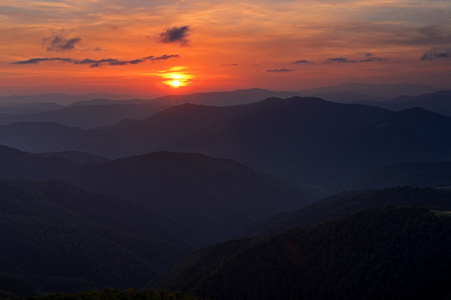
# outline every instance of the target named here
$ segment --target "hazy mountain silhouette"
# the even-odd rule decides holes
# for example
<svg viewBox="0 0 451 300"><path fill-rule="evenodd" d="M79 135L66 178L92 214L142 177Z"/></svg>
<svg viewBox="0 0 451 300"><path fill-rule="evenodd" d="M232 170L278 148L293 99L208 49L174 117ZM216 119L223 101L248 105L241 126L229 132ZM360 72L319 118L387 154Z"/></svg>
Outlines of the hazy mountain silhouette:
<svg viewBox="0 0 451 300"><path fill-rule="evenodd" d="M306 89L299 91L299 95L306 96L325 97L327 100L327 95L331 95L346 91L351 91L357 93L359 93L373 97L379 97L387 99L391 99L403 95L416 96L427 93L432 93L441 89L424 85L408 84L409 83L397 84L375 84L353 83L347 83L334 86L319 87L312 89ZM371 100L369 99L363 98L358 100Z"/></svg>
<svg viewBox="0 0 451 300"><path fill-rule="evenodd" d="M65 106L65 107L86 106L108 105L113 105L120 104L124 105L129 104L145 104L151 101L151 100L136 99L124 100L99 99L91 99L89 100L85 100L71 103Z"/></svg>
<svg viewBox="0 0 451 300"><path fill-rule="evenodd" d="M180 259L189 252L205 244L205 237L195 229L185 224L154 213L146 208L133 202L89 192L59 181L50 181L36 182L14 179L0 179L0 234L3 242L0 248L0 268L2 272L2 278L9 277L21 279L30 287L43 293L50 292L70 292L114 286L120 288L134 287L139 289L148 279Z"/></svg>
<svg viewBox="0 0 451 300"><path fill-rule="evenodd" d="M324 94L320 94L315 97L320 97L328 101L343 103L362 103L369 102L367 103L380 102L385 102L389 100L389 99L381 97L374 96L368 95L362 93L356 92L349 90L343 90L345 91L334 92L336 93Z"/></svg>
<svg viewBox="0 0 451 300"><path fill-rule="evenodd" d="M444 189L423 188L409 187L396 187L378 190L369 190L341 192L318 201L292 212L278 214L263 221L253 224L246 229L245 234L255 236L263 236L280 233L286 230L298 227L307 228L342 217L347 214L372 207L383 207L390 206L395 207L414 206L418 206L434 208L446 210L451 210L451 191Z"/></svg>
<svg viewBox="0 0 451 300"><path fill-rule="evenodd" d="M157 112L169 107L163 103L158 103L150 101L139 103L130 103L127 101L116 101L110 100L115 104L101 104L77 105L66 107L56 110L52 110L39 113L27 114L4 114L0 115L0 125L3 125L20 122L55 122L66 126L82 128L92 128L114 124L124 119L145 119ZM115 102L119 102L117 105Z"/></svg>
<svg viewBox="0 0 451 300"><path fill-rule="evenodd" d="M4 113L0 115L0 125L5 125L20 122L55 122L63 125L88 129L107 125L111 125L125 119L135 119L142 120L151 116L155 113L174 105L178 105L187 103L194 104L200 104L214 106L222 106L253 103L269 97L277 96L282 97L289 97L297 94L293 92L277 92L260 89L249 89L227 92L216 92L166 96L150 100L135 99L127 100L92 99L74 102L65 106L61 106L57 109L48 104L47 109L42 105L28 103L21 106L27 105L29 110L22 112L16 108L8 107L4 109ZM3 111L0 106L0 113ZM69 99L73 99L69 94Z"/></svg>
<svg viewBox="0 0 451 300"><path fill-rule="evenodd" d="M363 175L344 188L351 189L359 189L376 188L407 185L412 186L446 186L451 185L451 161L445 162L412 162L400 163L387 166L374 170Z"/></svg>
<svg viewBox="0 0 451 300"><path fill-rule="evenodd" d="M136 98L135 96L114 94L108 93L93 93L77 95L71 95L59 93L48 93L50 94L28 95L0 96L0 102L5 103L5 102L22 103L47 102L53 102L62 105L70 104L70 103L87 100L96 99L104 99L121 100L132 99Z"/></svg>
<svg viewBox="0 0 451 300"><path fill-rule="evenodd" d="M451 136L451 118L418 108L395 112L371 106L355 104L340 104L316 98L293 97L288 99L271 98L253 104L224 107L216 107L188 104L173 107L158 113L143 121L125 120L113 126L95 130L83 130L65 127L57 124L14 124L0 127L0 143L27 151L38 152L78 151L91 153L110 158L114 158L165 150L184 152L197 152L221 158L231 158L263 172L274 174L325 193L337 192L342 187L368 171L399 162L420 161L438 162L450 160Z"/></svg>
<svg viewBox="0 0 451 300"><path fill-rule="evenodd" d="M49 157L59 157L64 158L72 162L79 164L96 164L105 163L109 161L110 161L110 159L100 156L89 153L74 151L65 151L61 152L41 153L40 152L40 156Z"/></svg>
<svg viewBox="0 0 451 300"><path fill-rule="evenodd" d="M173 106L187 103L194 104L198 104L212 106L229 106L253 103L271 97L287 98L289 97L298 96L298 92L278 91L272 91L264 89L252 88L254 89L245 89L232 91L216 92L199 93L184 95L173 95L165 96L153 99L153 101L168 103Z"/></svg>
<svg viewBox="0 0 451 300"><path fill-rule="evenodd" d="M0 103L0 116L8 116L8 114L33 114L62 109L65 106L50 102L24 103L13 103Z"/></svg>
<svg viewBox="0 0 451 300"><path fill-rule="evenodd" d="M365 104L372 105L389 109L397 111L409 108L418 107L431 111L440 113L446 115L451 116L451 90L445 90L432 93L424 94L416 97L408 96L403 96L397 97L390 101L381 103L379 102L360 102Z"/></svg>
<svg viewBox="0 0 451 300"><path fill-rule="evenodd" d="M233 236L242 230L244 226L283 211L289 211L300 207L315 199L308 192L279 179L263 174L230 160L221 160L197 154L162 152L121 159L102 164L79 165L59 157L44 157L28 153L24 153L12 148L1 147L0 156L0 177L11 178L44 179L57 178L86 189L107 195L132 200L143 205L152 211L196 226L199 230L208 231L210 235L218 240Z"/></svg>
<svg viewBox="0 0 451 300"><path fill-rule="evenodd" d="M240 239L208 247L193 254L148 286L186 291L192 291L198 295L215 299L366 299L443 299L448 295L451 242L451 219L447 213L432 212L424 208L373 208L347 216L339 220L321 225L307 230L295 229L276 235L260 239Z"/></svg>

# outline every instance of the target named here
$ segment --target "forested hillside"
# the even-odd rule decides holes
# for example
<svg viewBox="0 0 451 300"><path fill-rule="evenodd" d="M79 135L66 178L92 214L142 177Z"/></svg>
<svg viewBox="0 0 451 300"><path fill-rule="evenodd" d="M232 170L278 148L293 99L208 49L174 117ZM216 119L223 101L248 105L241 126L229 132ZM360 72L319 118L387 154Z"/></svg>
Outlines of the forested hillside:
<svg viewBox="0 0 451 300"><path fill-rule="evenodd" d="M159 280L152 282L148 286L171 288L194 292L199 295L219 300L224 299L354 299L442 299L448 297L451 261L451 218L424 208L374 208L346 216L339 220L321 225L308 230L294 229L281 234L256 240L240 240L211 247L194 254L178 265ZM234 244L241 248L237 251L231 251L229 255L224 255L223 248L234 248Z"/></svg>
<svg viewBox="0 0 451 300"><path fill-rule="evenodd" d="M451 191L448 189L422 188L403 186L377 190L369 190L341 192L310 204L297 210L286 213L282 213L260 222L254 223L246 229L245 234L250 235L263 236L282 232L295 227L307 228L342 217L347 214L372 207L382 207L391 206L395 207L412 206L420 206L440 209L445 210L451 210Z"/></svg>
<svg viewBox="0 0 451 300"><path fill-rule="evenodd" d="M144 207L133 202L85 191L60 181L50 181L36 182L13 179L0 179L0 239L2 243L0 250L0 289L3 282L7 286L19 286L18 290L39 290L43 292L72 292L113 286L120 288L140 288L145 282L195 249L206 245L211 238L192 227L152 212Z"/></svg>

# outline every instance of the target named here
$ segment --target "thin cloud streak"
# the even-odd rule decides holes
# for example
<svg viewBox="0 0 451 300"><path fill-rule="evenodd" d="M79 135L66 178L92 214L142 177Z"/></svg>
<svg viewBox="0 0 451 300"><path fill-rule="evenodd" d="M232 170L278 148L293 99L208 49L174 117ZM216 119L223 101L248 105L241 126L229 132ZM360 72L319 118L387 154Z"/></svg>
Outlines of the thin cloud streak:
<svg viewBox="0 0 451 300"><path fill-rule="evenodd" d="M314 62L306 60L298 60L291 63L294 64L303 64L314 63Z"/></svg>
<svg viewBox="0 0 451 300"><path fill-rule="evenodd" d="M12 62L12 64L26 65L27 64L37 64L42 62L59 61L63 62L67 62L79 65L83 65L86 64L91 66L89 67L99 67L103 65L119 65L138 64L147 61L151 61L166 60L172 58L176 58L180 55L164 55L158 57L150 56L138 59L132 60L124 60L114 59L110 58L97 60L91 59L85 59L81 60L69 58L61 58L57 57L51 58L33 58L28 60Z"/></svg>
<svg viewBox="0 0 451 300"><path fill-rule="evenodd" d="M344 57L329 58L322 62L326 64L333 63L358 63L373 62L386 61L389 59L385 58L375 57L373 54L369 53L368 53L365 55L365 59L357 60L350 60Z"/></svg>
<svg viewBox="0 0 451 300"><path fill-rule="evenodd" d="M291 72L295 71L291 69L282 68L280 69L272 69L265 71L268 72L282 73L287 72Z"/></svg>
<svg viewBox="0 0 451 300"><path fill-rule="evenodd" d="M446 59L447 59L451 58L451 48L447 48L449 49L431 49L424 53L424 54L421 58L422 61L427 60Z"/></svg>

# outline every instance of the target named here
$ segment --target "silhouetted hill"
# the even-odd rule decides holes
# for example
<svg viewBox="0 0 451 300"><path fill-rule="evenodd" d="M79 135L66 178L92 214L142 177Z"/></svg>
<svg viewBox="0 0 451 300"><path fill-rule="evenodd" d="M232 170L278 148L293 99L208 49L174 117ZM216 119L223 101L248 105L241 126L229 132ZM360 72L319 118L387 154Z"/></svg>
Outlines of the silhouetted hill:
<svg viewBox="0 0 451 300"><path fill-rule="evenodd" d="M119 100L132 99L137 97L126 95L113 94L103 93L94 93L75 95L71 95L59 93L48 93L50 94L28 95L20 95L4 96L0 96L0 102L3 103L7 102L20 103L48 102L53 102L58 104L65 105L75 102L94 99L106 99Z"/></svg>
<svg viewBox="0 0 451 300"><path fill-rule="evenodd" d="M55 122L65 126L83 128L92 128L114 124L126 118L133 119L145 119L157 112L169 107L169 105L162 103L158 103L150 101L142 101L142 103L127 103L130 101L117 101L109 100L113 104L100 104L76 105L55 110L45 111L40 113L28 114L2 114L0 117L0 125L5 125L20 122Z"/></svg>
<svg viewBox="0 0 451 300"><path fill-rule="evenodd" d="M55 103L49 102L40 102L36 103L0 103L0 116L10 117L6 114L32 114L39 113L56 110L62 109L64 106Z"/></svg>
<svg viewBox="0 0 451 300"><path fill-rule="evenodd" d="M88 153L75 151L63 151L63 152L41 153L40 152L40 156L49 157L59 157L64 158L72 162L79 164L94 164L105 163L111 160L101 156L100 156Z"/></svg>
<svg viewBox="0 0 451 300"><path fill-rule="evenodd" d="M254 89L245 89L232 91L216 92L199 93L184 95L172 95L160 97L152 100L154 101L168 103L173 106L187 103L194 104L198 104L212 106L229 106L247 104L253 103L268 98L274 97L285 98L297 96L298 92L272 91L264 89L252 88Z"/></svg>
<svg viewBox="0 0 451 300"><path fill-rule="evenodd" d="M41 124L29 124L0 126L0 143L26 151L39 152L78 151L91 153L110 158L114 158L165 150L183 152L197 152L221 158L231 158L260 171L276 175L327 194L339 191L342 187L368 171L396 163L414 161L438 162L450 160L451 138L451 118L418 108L395 112L380 108L357 104L343 104L330 102L317 98L306 98L295 97L287 99L271 98L253 104L223 107L216 107L188 104L173 107L158 113L143 121L125 120L113 126L94 130L76 131L57 125L43 131Z"/></svg>
<svg viewBox="0 0 451 300"><path fill-rule="evenodd" d="M150 100L137 99L123 100L100 99L91 99L89 100L85 100L72 103L66 105L66 107L85 106L109 105L115 105L119 104L123 105L132 104L145 104L149 102Z"/></svg>
<svg viewBox="0 0 451 300"><path fill-rule="evenodd" d="M318 226L309 230L295 229L271 237L258 240L240 240L212 246L193 254L170 271L148 286L154 287L163 287L195 292L196 294L214 299L260 299L440 299L448 297L449 271L451 264L451 219L423 208L376 208L350 215L336 221Z"/></svg>
<svg viewBox="0 0 451 300"><path fill-rule="evenodd" d="M351 103L368 101L373 102L384 102L389 100L386 98L369 95L353 91L347 90L342 90L344 91L339 91L334 93L326 94L319 94L314 96L319 97L320 97L326 100L334 102L345 103Z"/></svg>
<svg viewBox="0 0 451 300"><path fill-rule="evenodd" d="M195 226L200 230L208 231L213 240L219 240L233 236L240 232L244 226L283 211L288 211L301 207L314 199L311 194L294 185L268 175L257 172L231 160L222 160L197 154L162 152L120 159L102 164L79 165L59 157L44 157L1 146L0 157L0 177L11 178L46 179L57 178L91 191L135 201L153 211Z"/></svg>
<svg viewBox="0 0 451 300"><path fill-rule="evenodd" d="M361 102L367 104L385 108L397 111L409 108L418 107L434 112L435 112L449 116L451 115L451 91L449 90L436 91L437 92L420 95L416 97L410 97L404 96L398 97L390 101L381 103L377 102Z"/></svg>
<svg viewBox="0 0 451 300"><path fill-rule="evenodd" d="M448 162L414 162L400 163L387 166L374 170L363 175L353 182L345 187L348 189L360 189L377 188L403 185L416 186L446 186L451 185L451 162L447 161Z"/></svg>
<svg viewBox="0 0 451 300"><path fill-rule="evenodd" d="M374 97L381 97L387 99L392 99L399 96L404 95L416 96L427 93L432 93L441 89L424 85L408 84L409 83L397 84L375 84L353 83L346 83L335 86L317 87L319 88L301 90L298 94L305 96L328 97L326 96L346 91L350 91L367 95Z"/></svg>
<svg viewBox="0 0 451 300"><path fill-rule="evenodd" d="M71 146L79 141L88 138L88 132L79 128L65 126L54 122L31 123L26 122L0 126L0 144L30 152L38 153L47 152L51 152L70 151L74 150ZM79 142L78 148L83 147L83 143ZM85 152L92 152L91 151L83 151Z"/></svg>
<svg viewBox="0 0 451 300"><path fill-rule="evenodd" d="M50 181L36 182L14 179L0 179L0 235L2 242L0 249L0 269L2 278L15 278L33 289L39 289L41 293L52 292L71 292L113 286L121 288L131 287L140 288L148 279L180 259L189 252L205 244L207 239L192 227L152 212L146 208L133 202L89 192L59 181Z"/></svg>
<svg viewBox="0 0 451 300"><path fill-rule="evenodd" d="M282 232L289 229L298 227L307 228L342 217L347 214L372 207L382 207L391 206L395 207L412 206L420 206L447 210L451 210L451 192L443 189L404 187L394 187L385 189L377 190L355 191L341 192L318 201L292 212L284 213L279 214L261 222L254 223L246 229L245 234L248 235L263 236Z"/></svg>
<svg viewBox="0 0 451 300"><path fill-rule="evenodd" d="M260 220L276 213L291 210L304 205L314 199L311 195L295 186L288 183L264 174L258 173L249 168L230 160L221 160L197 154L159 152L151 154L120 159L101 165L87 165L76 177L71 174L64 179L81 187L108 195L130 199L142 204L152 210L203 229L208 231L212 235L221 239L235 235L245 226L256 220Z"/></svg>

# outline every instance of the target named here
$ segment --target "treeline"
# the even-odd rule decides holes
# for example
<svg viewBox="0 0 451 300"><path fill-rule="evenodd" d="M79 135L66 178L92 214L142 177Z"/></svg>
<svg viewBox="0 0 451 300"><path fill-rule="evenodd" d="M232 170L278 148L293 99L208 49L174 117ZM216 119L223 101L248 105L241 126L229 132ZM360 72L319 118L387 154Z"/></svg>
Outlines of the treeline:
<svg viewBox="0 0 451 300"><path fill-rule="evenodd" d="M225 256L213 247L201 253L204 257L196 258L196 264L182 263L159 282L154 282L147 287L190 291L198 295L218 300L245 299L271 300L276 299L441 299L449 298L449 283L451 279L451 218L437 215L425 208L375 208L349 215L339 220L321 225L308 230L294 229L271 237L263 238L258 241L247 241L247 246L230 256ZM193 281L191 277L202 271L207 273ZM225 248L219 244L218 249ZM220 262L213 259L219 257Z"/></svg>
<svg viewBox="0 0 451 300"><path fill-rule="evenodd" d="M140 291L133 289L120 290L113 288L108 288L101 291L97 290L67 294L50 294L43 296L37 296L22 298L25 300L202 300L205 298L200 298L191 294L180 292L181 291L172 292L161 290L161 291L145 289ZM4 300L17 300L21 298L17 297L11 298L4 298Z"/></svg>

